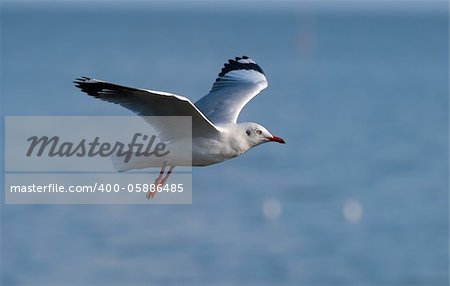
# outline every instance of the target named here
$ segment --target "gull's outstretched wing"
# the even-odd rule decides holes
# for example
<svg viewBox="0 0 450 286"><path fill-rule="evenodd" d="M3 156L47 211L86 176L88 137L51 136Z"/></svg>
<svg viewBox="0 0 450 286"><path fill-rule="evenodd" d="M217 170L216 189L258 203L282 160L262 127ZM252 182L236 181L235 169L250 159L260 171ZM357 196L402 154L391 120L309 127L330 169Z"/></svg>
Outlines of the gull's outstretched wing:
<svg viewBox="0 0 450 286"><path fill-rule="evenodd" d="M190 100L184 97L164 92L133 88L110 83L86 77L81 77L74 81L75 85L88 95L110 102L118 104L132 111L141 116L192 116L192 136L197 137L210 136L220 130L212 123L194 106ZM183 128L177 128L176 124L166 119L160 119L153 117L150 122L148 118L143 118L158 131L161 139L165 141L185 136L187 130L180 130Z"/></svg>
<svg viewBox="0 0 450 286"><path fill-rule="evenodd" d="M267 80L263 71L253 60L245 56L231 59L224 66L218 76L209 93L198 101L195 104L211 122L215 124L228 123L237 123L237 119L241 110L251 99L268 86Z"/></svg>

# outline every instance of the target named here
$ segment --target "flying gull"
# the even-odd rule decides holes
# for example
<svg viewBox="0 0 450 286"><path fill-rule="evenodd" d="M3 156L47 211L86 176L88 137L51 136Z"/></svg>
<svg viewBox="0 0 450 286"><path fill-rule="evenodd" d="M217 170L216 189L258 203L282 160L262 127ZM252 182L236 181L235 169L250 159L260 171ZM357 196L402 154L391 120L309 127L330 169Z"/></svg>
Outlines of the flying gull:
<svg viewBox="0 0 450 286"><path fill-rule="evenodd" d="M251 122L237 123L238 116L243 107L254 97L269 85L263 71L257 63L247 56L230 59L222 68L209 93L193 104L188 98L170 93L123 86L87 77L78 78L74 81L75 85L88 95L123 106L141 116L153 116L143 118L158 131L161 140L165 142L175 150L182 148L184 140L192 140L192 152L188 157L176 154L159 160L148 158L137 159L126 163L114 164L119 171L152 167L161 167L160 175L155 180L155 186L164 185L176 166L205 166L221 162L238 156L261 143L271 142L286 143L283 139L273 135L264 127L256 123ZM165 120L158 121L157 116L192 116L192 137L186 138L186 132L173 124L164 124ZM153 197L156 192L147 192L147 198ZM169 165L168 173L164 176L165 170Z"/></svg>

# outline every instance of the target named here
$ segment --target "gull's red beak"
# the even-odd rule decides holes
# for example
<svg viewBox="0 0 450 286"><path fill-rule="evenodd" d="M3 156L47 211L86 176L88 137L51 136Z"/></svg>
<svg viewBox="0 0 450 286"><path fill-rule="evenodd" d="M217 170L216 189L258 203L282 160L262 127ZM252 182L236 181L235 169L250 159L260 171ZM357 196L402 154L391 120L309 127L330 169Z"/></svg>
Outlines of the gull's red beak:
<svg viewBox="0 0 450 286"><path fill-rule="evenodd" d="M280 143L285 144L285 141L281 138L277 136L272 136L274 137L269 137L268 140L271 141Z"/></svg>

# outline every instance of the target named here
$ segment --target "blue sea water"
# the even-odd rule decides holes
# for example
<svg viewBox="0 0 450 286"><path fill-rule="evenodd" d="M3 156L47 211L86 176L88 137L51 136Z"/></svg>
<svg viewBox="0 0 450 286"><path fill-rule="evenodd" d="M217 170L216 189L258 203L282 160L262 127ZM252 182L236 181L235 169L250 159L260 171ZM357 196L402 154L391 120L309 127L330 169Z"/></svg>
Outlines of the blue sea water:
<svg viewBox="0 0 450 286"><path fill-rule="evenodd" d="M395 8L355 9L349 4L338 9L316 9L293 2L281 9L273 6L241 9L196 5L116 4L37 4L8 2L1 7L1 95L3 115L130 115L128 110L82 95L72 84L73 78L84 75L128 85L177 93L196 100L208 92L223 63L229 58L246 54L255 59L264 70L270 86L246 106L239 120L258 122L287 141L287 145L269 144L259 146L240 157L224 163L193 170L193 205L1 205L2 285L448 285L448 62L448 3L432 2L411 10L407 2L399 2Z"/></svg>

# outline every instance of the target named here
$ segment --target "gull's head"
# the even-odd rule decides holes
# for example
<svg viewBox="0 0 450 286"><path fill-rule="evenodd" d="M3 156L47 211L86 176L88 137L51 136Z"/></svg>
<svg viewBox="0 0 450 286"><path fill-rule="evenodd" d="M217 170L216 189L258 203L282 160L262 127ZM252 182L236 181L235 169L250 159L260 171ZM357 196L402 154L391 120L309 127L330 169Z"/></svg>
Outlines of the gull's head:
<svg viewBox="0 0 450 286"><path fill-rule="evenodd" d="M241 135L248 144L250 148L258 145L263 143L272 142L276 142L280 143L285 144L285 141L281 138L277 136L272 135L267 129L260 125L256 123L243 123L239 124Z"/></svg>

